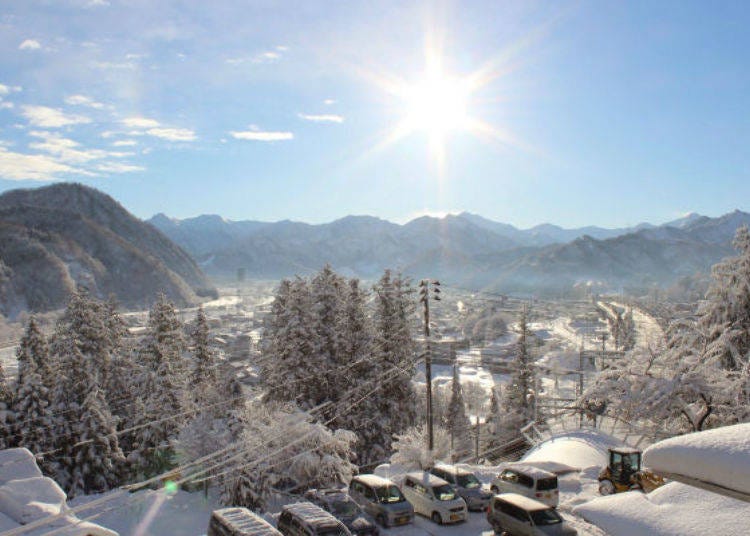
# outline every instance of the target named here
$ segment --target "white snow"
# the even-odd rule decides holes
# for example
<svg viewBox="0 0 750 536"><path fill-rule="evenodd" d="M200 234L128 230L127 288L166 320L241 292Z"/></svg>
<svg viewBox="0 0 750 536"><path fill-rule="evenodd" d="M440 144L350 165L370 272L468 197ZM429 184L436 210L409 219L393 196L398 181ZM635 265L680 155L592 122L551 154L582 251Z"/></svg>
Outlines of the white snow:
<svg viewBox="0 0 750 536"><path fill-rule="evenodd" d="M27 449L23 448L13 448L0 451L0 485L4 484L11 480L24 479L44 476L36 464L35 456Z"/></svg>
<svg viewBox="0 0 750 536"><path fill-rule="evenodd" d="M574 508L573 512L601 528L612 536L704 536L708 534L720 534L724 536L747 536L750 523L750 504L679 483L672 482L647 495L636 491L598 498Z"/></svg>
<svg viewBox="0 0 750 536"><path fill-rule="evenodd" d="M671 438L652 445L643 453L643 463L654 471L678 474L741 492L750 495L750 422Z"/></svg>
<svg viewBox="0 0 750 536"><path fill-rule="evenodd" d="M45 477L32 477L32 478L12 480L0 486L0 510L18 523L26 524L50 515L56 515L62 513L66 507L66 495L53 479Z"/></svg>
<svg viewBox="0 0 750 536"><path fill-rule="evenodd" d="M550 468L554 464L570 467L578 471L591 467L601 468L607 465L608 461L607 449L618 444L617 440L606 434L597 430L580 430L559 435L541 443L530 450L521 460L525 463L535 464L543 468L546 462Z"/></svg>

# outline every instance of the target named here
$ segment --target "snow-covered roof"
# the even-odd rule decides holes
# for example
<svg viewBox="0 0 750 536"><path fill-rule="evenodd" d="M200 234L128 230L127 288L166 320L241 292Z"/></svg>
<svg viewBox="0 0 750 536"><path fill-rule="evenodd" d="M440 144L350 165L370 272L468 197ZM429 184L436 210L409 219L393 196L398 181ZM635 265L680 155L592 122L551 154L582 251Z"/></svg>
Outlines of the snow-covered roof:
<svg viewBox="0 0 750 536"><path fill-rule="evenodd" d="M636 454L641 452L641 450L634 448L626 446L616 446L618 447L613 447L610 449L625 454Z"/></svg>
<svg viewBox="0 0 750 536"><path fill-rule="evenodd" d="M535 479L538 479L554 477L557 475L548 471L527 463L513 463L509 464L507 468L515 470Z"/></svg>
<svg viewBox="0 0 750 536"><path fill-rule="evenodd" d="M60 514L66 510L66 495L53 479L45 477L34 477L22 479L12 480L0 486L0 510L20 524L26 524L48 516Z"/></svg>
<svg viewBox="0 0 750 536"><path fill-rule="evenodd" d="M405 475L405 478L409 478L426 486L440 486L448 484L445 480L430 473L426 472L412 472Z"/></svg>
<svg viewBox="0 0 750 536"><path fill-rule="evenodd" d="M38 467L34 456L27 448L13 448L0 451L0 486L11 480L23 479L35 477L43 477L42 473Z"/></svg>
<svg viewBox="0 0 750 536"><path fill-rule="evenodd" d="M258 536L279 536L281 533L274 527L266 521L245 508L232 507L213 511L212 515L222 520L226 526L245 531L249 531Z"/></svg>
<svg viewBox="0 0 750 536"><path fill-rule="evenodd" d="M532 449L523 457L522 462L534 464L538 462L553 462L581 470L590 467L605 467L608 463L607 448L621 444L620 441L598 430L579 430L561 434L539 444Z"/></svg>
<svg viewBox="0 0 750 536"><path fill-rule="evenodd" d="M750 501L750 422L671 438L657 443L646 449L643 455L644 464L654 471L665 475L673 479L688 483L737 498Z"/></svg>
<svg viewBox="0 0 750 536"><path fill-rule="evenodd" d="M636 492L623 493L604 497L600 497L575 507L572 512L604 530L609 536L703 536L707 534L720 534L724 536L747 536L750 511L747 503L676 482L671 482L647 494Z"/></svg>
<svg viewBox="0 0 750 536"><path fill-rule="evenodd" d="M372 474L362 474L354 477L354 479L358 480L367 485L373 487L377 487L394 484L391 480Z"/></svg>
<svg viewBox="0 0 750 536"><path fill-rule="evenodd" d="M544 503L522 495L513 493L503 493L496 496L527 511L546 510L550 508L550 506Z"/></svg>

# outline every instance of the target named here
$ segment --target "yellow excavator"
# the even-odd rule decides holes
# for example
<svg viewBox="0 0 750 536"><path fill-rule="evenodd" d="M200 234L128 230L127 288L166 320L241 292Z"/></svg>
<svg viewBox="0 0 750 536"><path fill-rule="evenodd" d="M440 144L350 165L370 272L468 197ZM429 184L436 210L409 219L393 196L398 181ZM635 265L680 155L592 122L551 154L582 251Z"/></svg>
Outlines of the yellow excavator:
<svg viewBox="0 0 750 536"><path fill-rule="evenodd" d="M609 463L607 467L603 468L598 477L600 494L607 495L633 490L640 490L647 493L664 484L664 479L648 470L641 468L641 451L630 447L609 448Z"/></svg>

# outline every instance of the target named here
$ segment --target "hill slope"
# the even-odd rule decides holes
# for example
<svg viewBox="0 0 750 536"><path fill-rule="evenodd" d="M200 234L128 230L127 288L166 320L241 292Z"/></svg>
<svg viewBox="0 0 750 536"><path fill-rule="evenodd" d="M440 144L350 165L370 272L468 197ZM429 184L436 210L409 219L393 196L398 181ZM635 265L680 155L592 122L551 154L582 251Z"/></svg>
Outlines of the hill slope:
<svg viewBox="0 0 750 536"><path fill-rule="evenodd" d="M169 298L182 305L197 302L200 295L212 295L215 291L191 257L154 227L137 219L110 197L96 190L76 184L58 184L32 190L16 190L0 195L0 312L12 317L24 310L44 311L62 307L76 285L84 285L94 294L104 298L113 293L125 307L141 307L150 304L157 292L165 292Z"/></svg>

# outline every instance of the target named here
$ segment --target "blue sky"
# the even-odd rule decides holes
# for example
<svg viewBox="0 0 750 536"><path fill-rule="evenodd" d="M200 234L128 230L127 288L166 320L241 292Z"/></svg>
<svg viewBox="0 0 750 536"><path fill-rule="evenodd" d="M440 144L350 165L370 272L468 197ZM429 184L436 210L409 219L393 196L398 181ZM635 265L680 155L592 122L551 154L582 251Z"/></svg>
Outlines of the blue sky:
<svg viewBox="0 0 750 536"><path fill-rule="evenodd" d="M738 208L750 209L750 7L747 2L492 1L450 2L330 1L210 1L27 0L1 3L0 18L0 189L31 187L59 180L79 181L107 191L141 218L161 211L178 218L213 212L232 219L328 221L350 214L369 214L401 222L421 214L466 210L525 228L546 221L569 227L589 224L620 226L645 221L664 222L692 210L713 216ZM466 113L492 128L492 136L461 128L449 129L443 138L444 162L437 158L429 129L417 129L390 143L385 143L415 103L389 91L382 81L397 79L407 88L419 82L425 70L425 53L437 43L445 74L461 80L478 71L488 75L466 100Z"/></svg>

